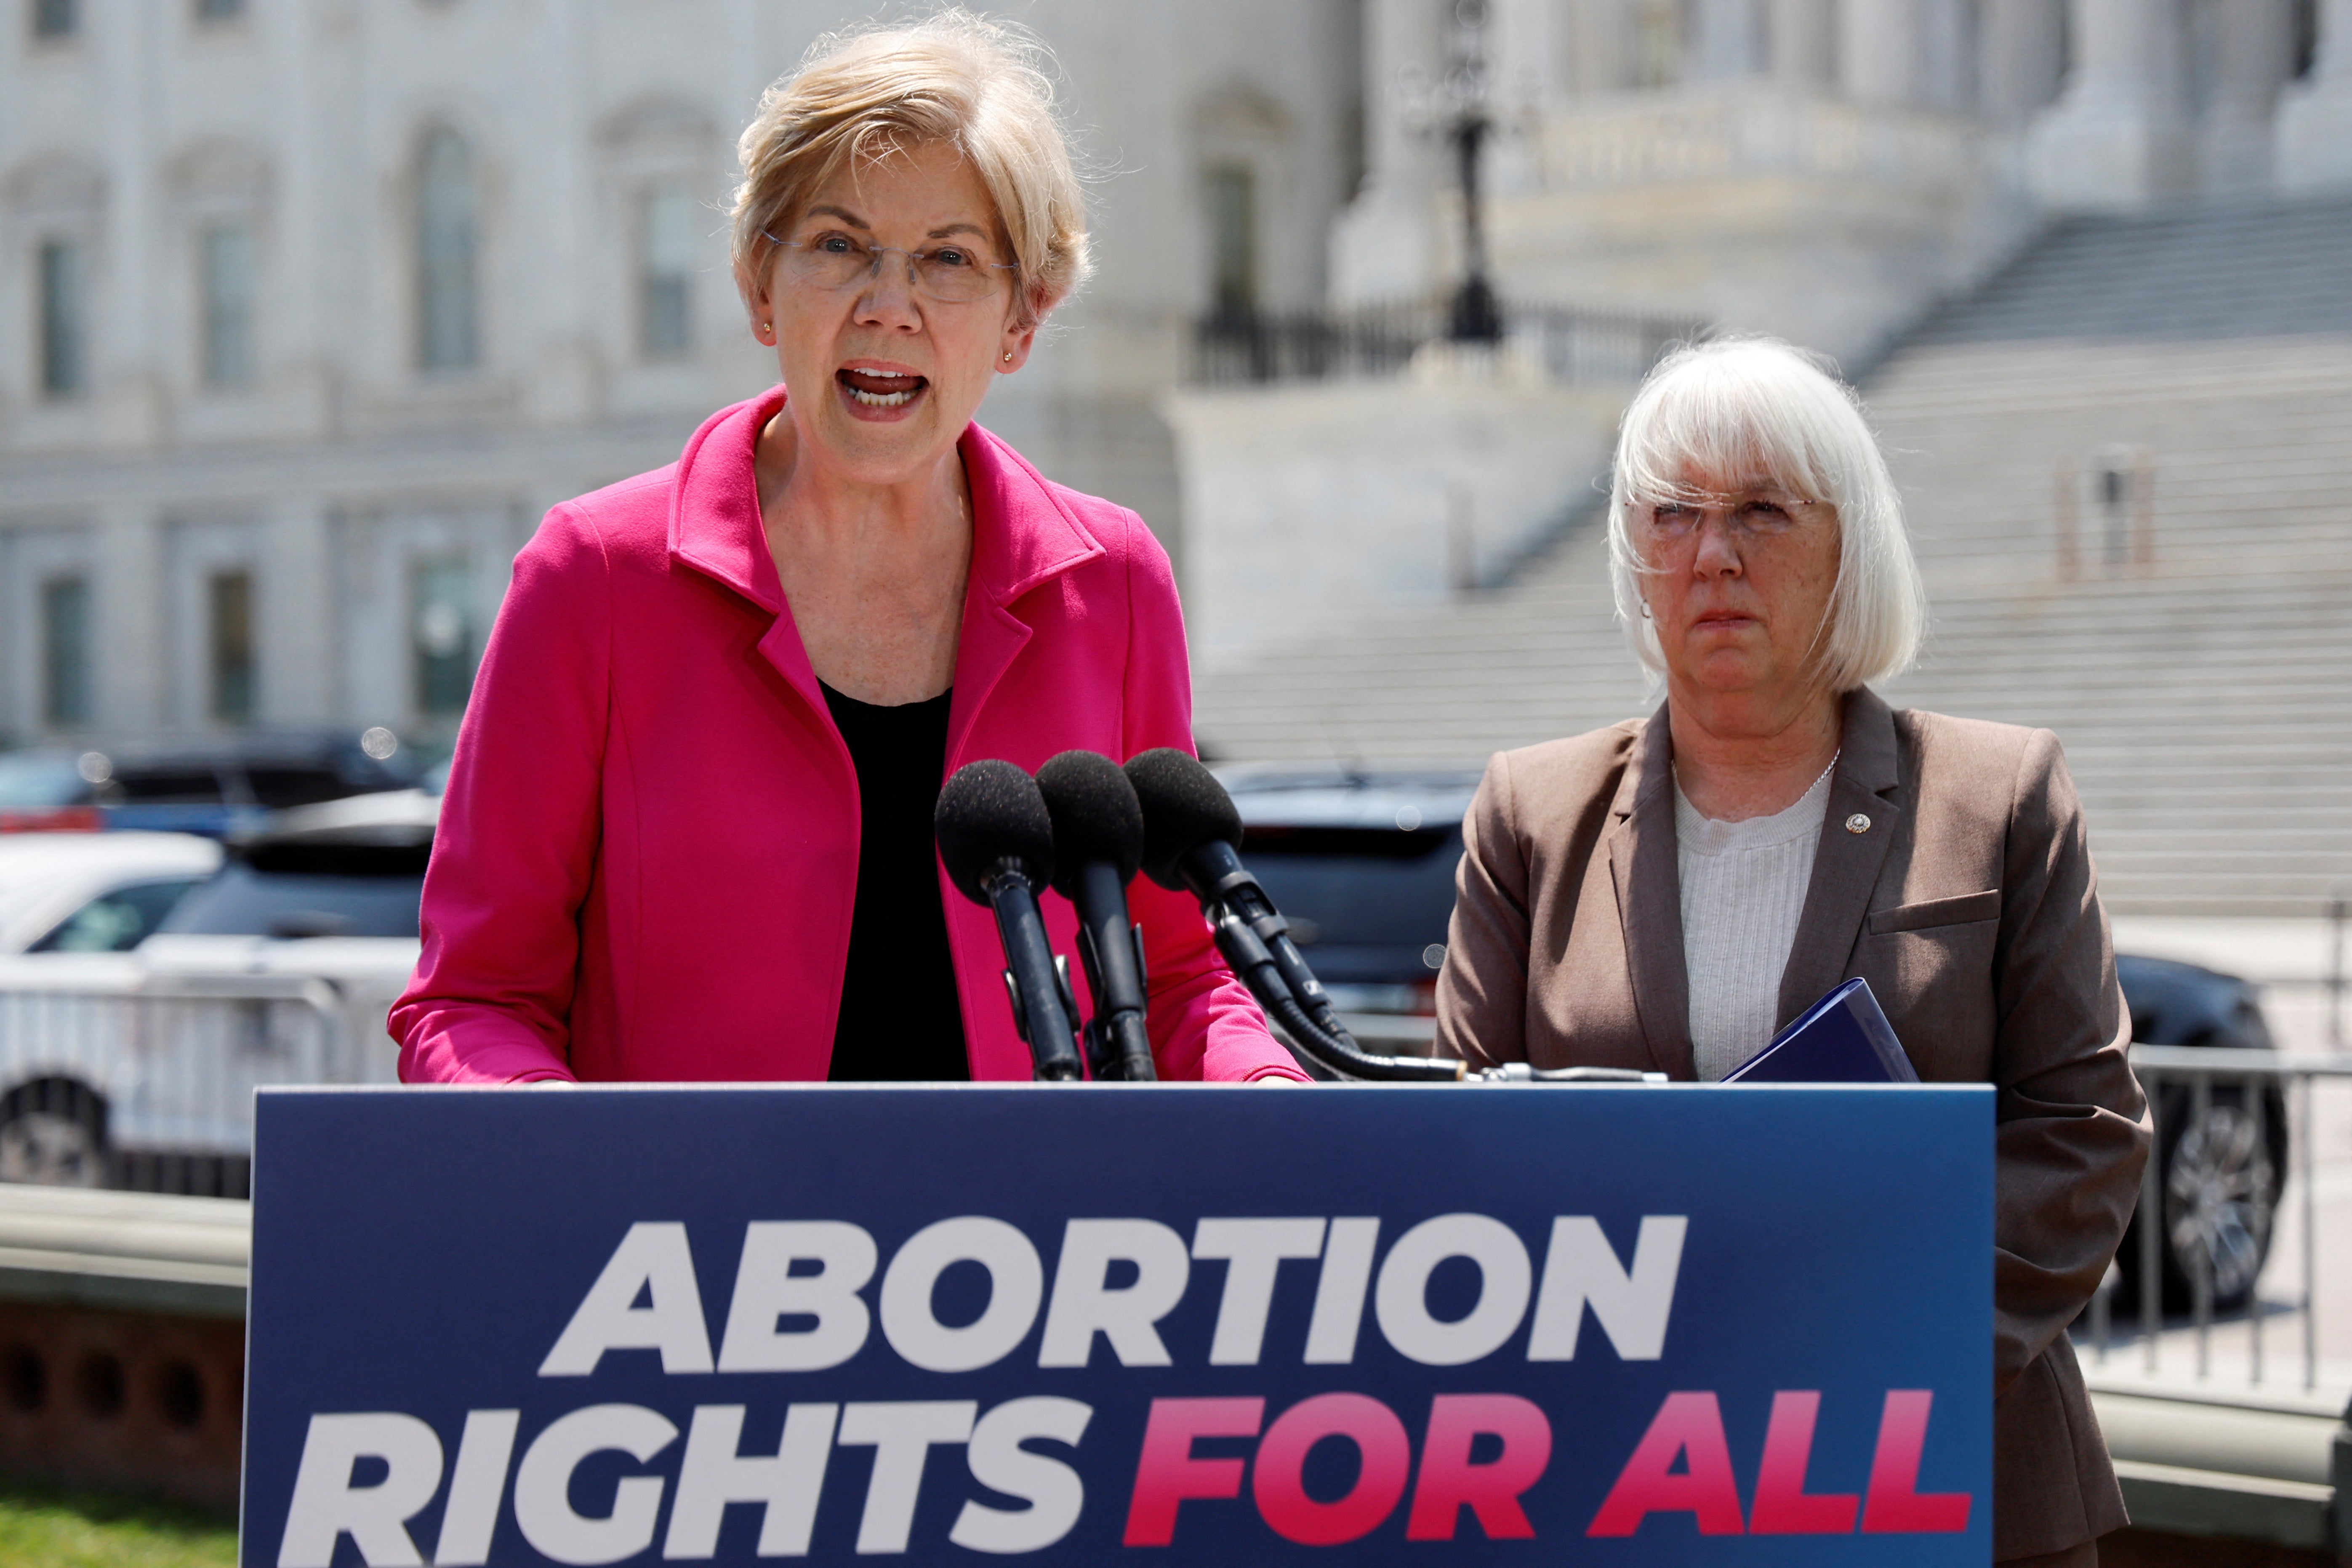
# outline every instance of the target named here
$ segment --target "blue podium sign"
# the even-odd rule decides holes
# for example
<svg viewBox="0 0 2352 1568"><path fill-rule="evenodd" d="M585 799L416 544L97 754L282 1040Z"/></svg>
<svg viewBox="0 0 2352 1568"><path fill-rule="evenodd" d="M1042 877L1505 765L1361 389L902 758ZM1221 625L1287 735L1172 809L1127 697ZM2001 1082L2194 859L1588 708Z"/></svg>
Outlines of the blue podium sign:
<svg viewBox="0 0 2352 1568"><path fill-rule="evenodd" d="M861 1559L1209 1564L1351 1561L1630 1564L1982 1564L1990 1561L1992 1091L1980 1087L1500 1087L1280 1089L1170 1085L267 1090L258 1097L242 1562L250 1568Z"/></svg>

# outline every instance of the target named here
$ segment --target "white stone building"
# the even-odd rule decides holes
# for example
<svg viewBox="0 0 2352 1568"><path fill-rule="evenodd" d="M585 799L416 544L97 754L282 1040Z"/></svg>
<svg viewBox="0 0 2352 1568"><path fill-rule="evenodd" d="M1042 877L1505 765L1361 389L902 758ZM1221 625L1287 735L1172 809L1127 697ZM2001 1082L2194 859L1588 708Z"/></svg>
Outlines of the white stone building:
<svg viewBox="0 0 2352 1568"><path fill-rule="evenodd" d="M1366 0L1368 163L1366 184L1334 236L1334 290L1340 298L1379 298L1438 285L1459 267L1444 148L1414 130L1416 102L1467 46L1486 60L1496 136L1489 226L1504 292L1519 298L1701 313L1853 355L1874 351L1938 296L1973 280L2051 211L2137 211L2160 202L2352 184L2352 5L2320 0L1482 0L1465 7L1418 0Z"/></svg>
<svg viewBox="0 0 2352 1568"><path fill-rule="evenodd" d="M551 502L670 459L702 416L773 380L773 361L751 341L726 266L724 210L737 134L764 86L855 9L832 0L0 0L0 735L25 740L243 725L388 724L405 735L446 736L516 551ZM1097 184L1100 276L1020 377L1000 383L982 416L1059 479L1130 500L1160 526L1175 521L1173 456L1151 400L1178 376L1184 324L1211 303L1217 234L1253 307L1309 308L1323 297L1324 233L1354 184L1356 15L1343 0L1186 0L1174 5L1050 0L1005 6L1058 49Z"/></svg>
<svg viewBox="0 0 2352 1568"><path fill-rule="evenodd" d="M1364 0L1366 178L1331 235L1331 299L1339 307L1441 292L1464 273L1463 208L1451 151L1441 134L1474 59L1490 136L1483 211L1492 274L1505 300L1686 317L1790 337L1861 372L1942 303L1983 280L2054 216L2352 189L2352 3L2319 0ZM1300 633L1446 598L1591 509L1594 468L1615 414L1556 397L1542 440L1507 440L1474 405L1496 392L1460 362L1398 388L1422 406L1410 421L1351 419L1355 386L1187 387L1165 401L1179 437L1196 662L1244 666ZM1297 497L1381 498L1338 515L1305 515Z"/></svg>
<svg viewBox="0 0 2352 1568"><path fill-rule="evenodd" d="M0 0L0 737L328 723L446 735L516 550L551 501L670 458L697 420L772 378L734 301L720 216L737 132L763 85L851 7L812 0ZM1192 323L1433 296L1459 274L1460 204L1440 137L1450 57L1483 57L1499 131L1487 161L1494 269L1507 299L1700 316L1861 356L1998 261L2048 212L2352 184L2352 0L1107 0L1004 4L1056 47L1096 165L1100 274L1024 374L1000 384L982 416L1058 479L1134 503L1171 543L1202 626L1244 626L1265 560L1286 561L1280 600L1329 612L1446 591L1465 495L1489 496L1479 547L1502 555L1573 498L1543 433L1464 445L1444 432L1484 426L1469 402L1454 420L1350 422L1313 387L1181 393ZM1319 579L1340 530L1399 542L1403 567ZM1314 469L1337 461L1375 475L1341 494ZM1423 398L1450 398L1444 365L1416 373Z"/></svg>

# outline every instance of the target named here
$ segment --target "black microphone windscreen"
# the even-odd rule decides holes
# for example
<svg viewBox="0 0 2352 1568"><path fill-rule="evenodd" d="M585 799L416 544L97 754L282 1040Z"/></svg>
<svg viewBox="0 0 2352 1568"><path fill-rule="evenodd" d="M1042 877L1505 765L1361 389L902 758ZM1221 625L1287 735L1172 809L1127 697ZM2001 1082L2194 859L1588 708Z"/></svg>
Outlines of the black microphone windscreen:
<svg viewBox="0 0 2352 1568"><path fill-rule="evenodd" d="M1036 781L1011 762L992 758L969 763L951 775L941 789L933 817L940 858L953 887L978 904L989 902L983 880L1003 860L1018 860L1033 881L1043 884L1051 878L1054 858L1054 827Z"/></svg>
<svg viewBox="0 0 2352 1568"><path fill-rule="evenodd" d="M1082 866L1095 861L1113 865L1122 886L1134 877L1143 858L1146 834L1143 814L1135 789L1119 765L1099 752L1074 749L1058 754L1038 769L1035 778L1051 816L1055 872L1053 887L1075 900Z"/></svg>
<svg viewBox="0 0 2352 1568"><path fill-rule="evenodd" d="M1141 753L1128 762L1125 771L1141 805L1145 828L1142 868L1154 882L1178 891L1185 886L1179 864L1186 853L1205 841L1219 840L1238 847L1244 835L1241 818L1227 792L1204 765L1179 749L1160 748Z"/></svg>

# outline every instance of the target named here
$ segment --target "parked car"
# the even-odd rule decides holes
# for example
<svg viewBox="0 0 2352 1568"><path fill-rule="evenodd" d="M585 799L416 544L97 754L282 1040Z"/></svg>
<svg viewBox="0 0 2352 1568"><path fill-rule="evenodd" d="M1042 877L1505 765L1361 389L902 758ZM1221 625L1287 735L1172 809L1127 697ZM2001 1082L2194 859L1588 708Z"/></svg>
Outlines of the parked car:
<svg viewBox="0 0 2352 1568"><path fill-rule="evenodd" d="M1266 888L1354 1033L1373 1048L1426 1054L1433 1034L1435 972L1442 968L1462 843L1459 826L1483 770L1474 765L1386 765L1369 767L1264 765L1219 769L1246 825L1242 856ZM2158 1185L2163 1203L2162 1302L2171 1311L2190 1304L2191 1271L2211 1259L2213 1307L2224 1312L2245 1305L2267 1253L2288 1153L2288 1125L2281 1090L2264 1089L2258 1110L2239 1086L2215 1083L2201 1111L2187 1084L2165 1082L2157 1090ZM2171 961L2122 954L2116 961L2137 1043L2268 1049L2273 1042L2253 985L2237 977ZM2118 1307L2126 1310L2137 1301L2140 1221L2136 1219L2119 1257Z"/></svg>
<svg viewBox="0 0 2352 1568"><path fill-rule="evenodd" d="M129 741L79 749L47 747L0 752L0 830L116 828L197 832L217 837L259 825L270 811L354 795L411 788L419 782L420 760L388 730L378 727L355 735L341 731L255 732L225 738Z"/></svg>
<svg viewBox="0 0 2352 1568"><path fill-rule="evenodd" d="M215 840L190 835L128 831L124 833L28 833L0 836L0 954L42 954L28 966L59 979L82 973L83 954L127 952L151 933L185 894L217 870L225 852ZM99 1169L79 1131L81 1094L58 1083L36 1079L11 1083L0 1097L0 1179L95 1180Z"/></svg>
<svg viewBox="0 0 2352 1568"><path fill-rule="evenodd" d="M406 945L412 968L417 942L422 880L437 818L439 798L413 790L350 797L279 812L265 829L236 838L218 874L193 891L162 923L148 956L206 954L215 964L240 962L262 942L331 938L396 941ZM201 942L226 941L236 946L204 947Z"/></svg>
<svg viewBox="0 0 2352 1568"><path fill-rule="evenodd" d="M153 932L187 891L212 876L222 865L225 850L216 840L193 835L136 831L104 834L32 833L0 836L0 953L127 952Z"/></svg>
<svg viewBox="0 0 2352 1568"><path fill-rule="evenodd" d="M402 791L295 807L231 842L215 874L196 885L131 951L50 951L0 957L0 1179L241 1195L248 1190L252 1089L263 1084L395 1082L397 1056L383 1020L415 963L421 885L439 801L418 791Z"/></svg>
<svg viewBox="0 0 2352 1568"><path fill-rule="evenodd" d="M2210 1268L2211 1306L2221 1312L2247 1306L2268 1253L2288 1162L2288 1122L2284 1091L2274 1080L2250 1096L2242 1084L2214 1081L2201 1105L2189 1083L2168 1079L2151 1085L2157 1124L2157 1189L2161 1205L2160 1301L2165 1311L2184 1311L2193 1305L2196 1270ZM2117 964L2137 1043L2265 1050L2275 1048L2254 986L2243 979L2182 962L2118 953ZM2117 1257L2116 1308L2127 1311L2137 1305L2141 1289L2140 1252L2147 1216L2137 1214Z"/></svg>
<svg viewBox="0 0 2352 1568"><path fill-rule="evenodd" d="M1453 880L1462 847L1460 824L1483 771L1475 766L1383 766L1376 771L1320 766L1260 765L1218 769L1245 824L1244 858L1289 922L1294 936L1352 1033L1370 1048L1402 1054L1429 1055L1434 1030L1434 993L1454 896Z"/></svg>

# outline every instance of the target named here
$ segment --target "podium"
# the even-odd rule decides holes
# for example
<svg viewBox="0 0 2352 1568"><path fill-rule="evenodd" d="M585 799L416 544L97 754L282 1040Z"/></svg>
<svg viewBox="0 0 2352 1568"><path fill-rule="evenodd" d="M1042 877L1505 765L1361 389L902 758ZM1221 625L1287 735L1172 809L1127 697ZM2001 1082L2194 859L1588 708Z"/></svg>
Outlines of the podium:
<svg viewBox="0 0 2352 1568"><path fill-rule="evenodd" d="M573 1089L262 1089L257 1100L242 1557L246 1568L763 1561L1093 1563L1984 1564L1990 1560L1993 1092L1985 1087L1368 1086L1305 1090L1171 1085L588 1087Z"/></svg>

